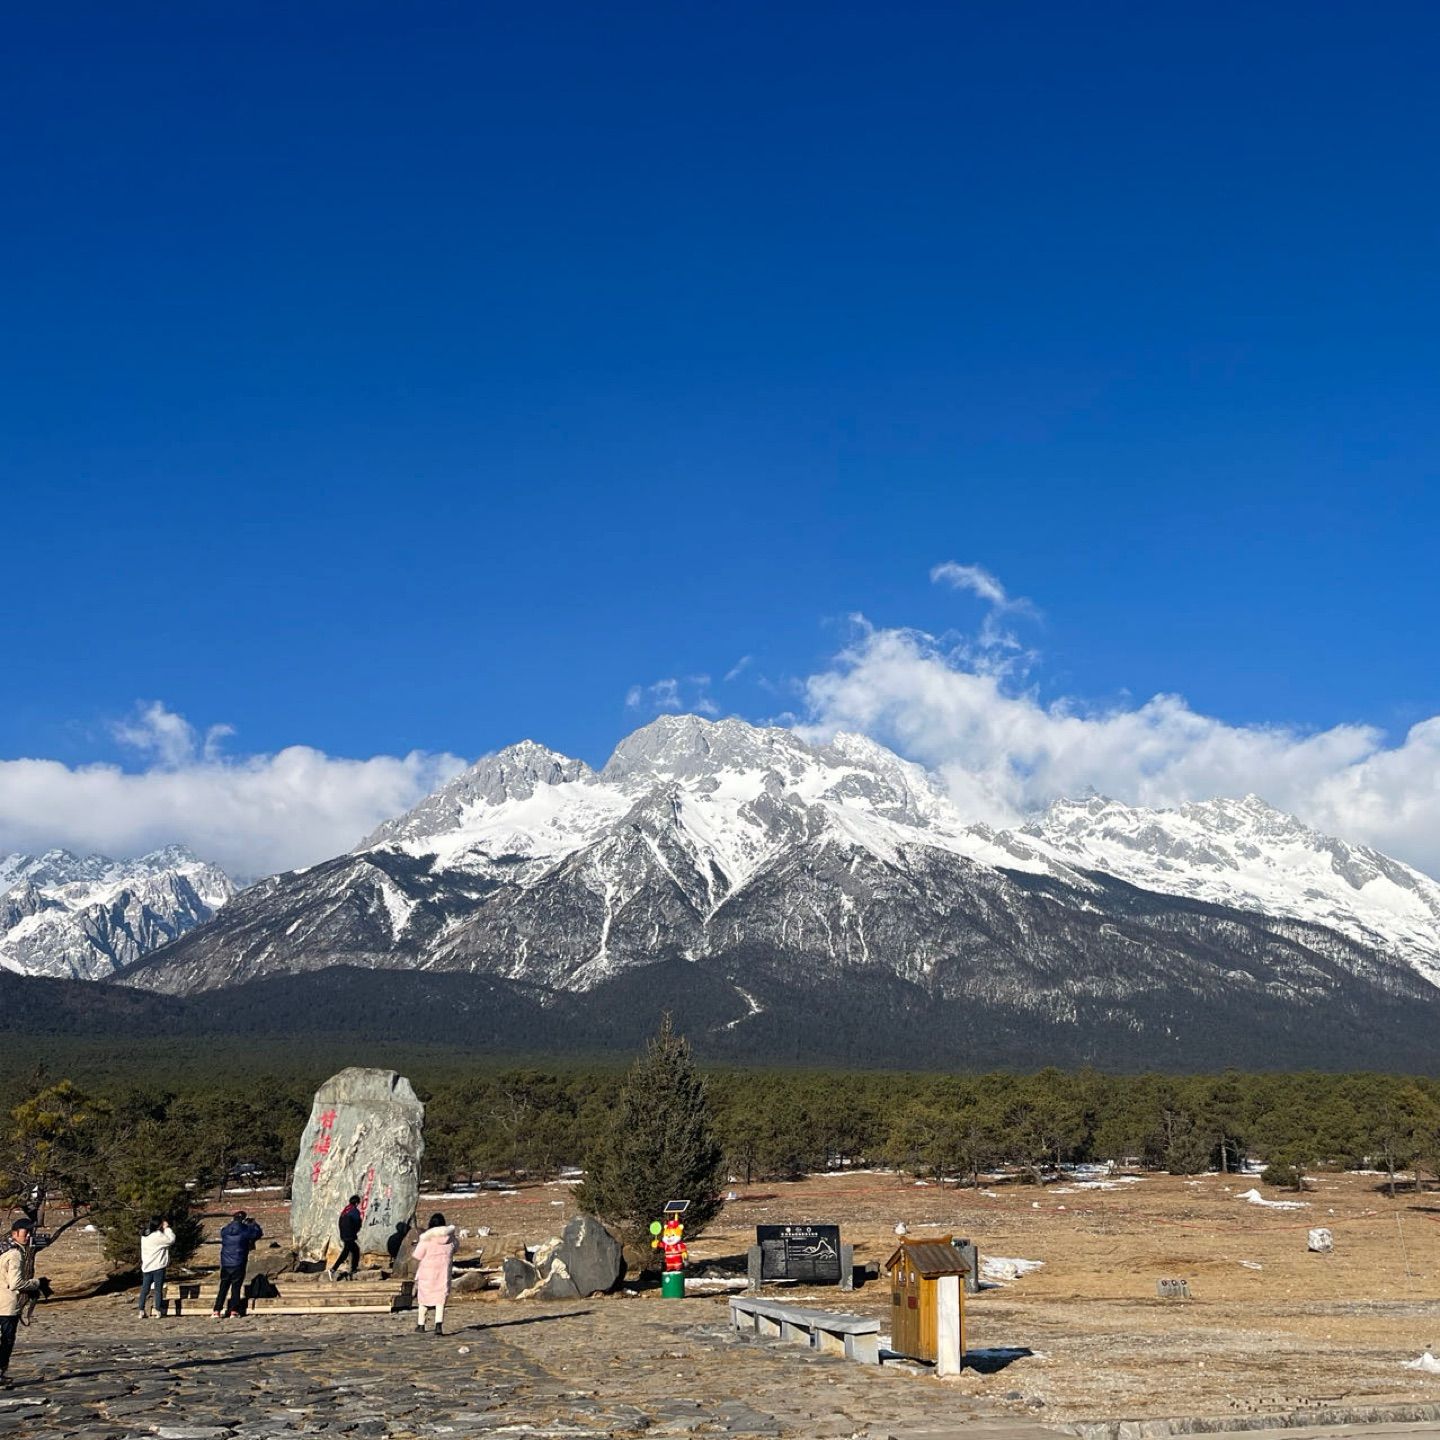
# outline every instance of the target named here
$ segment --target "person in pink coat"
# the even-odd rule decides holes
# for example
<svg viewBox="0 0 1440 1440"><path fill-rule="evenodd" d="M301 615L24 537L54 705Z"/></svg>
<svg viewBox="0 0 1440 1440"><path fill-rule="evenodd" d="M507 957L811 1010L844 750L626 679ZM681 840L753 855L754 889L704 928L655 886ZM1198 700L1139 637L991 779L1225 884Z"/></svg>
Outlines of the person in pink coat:
<svg viewBox="0 0 1440 1440"><path fill-rule="evenodd" d="M424 1333L427 1308L433 1307L435 1314L434 1335L443 1335L443 1321L445 1302L450 1289L452 1261L458 1246L456 1227L447 1223L442 1213L432 1215L426 1230L417 1241L412 1254L415 1270L414 1290L418 1316L417 1331Z"/></svg>

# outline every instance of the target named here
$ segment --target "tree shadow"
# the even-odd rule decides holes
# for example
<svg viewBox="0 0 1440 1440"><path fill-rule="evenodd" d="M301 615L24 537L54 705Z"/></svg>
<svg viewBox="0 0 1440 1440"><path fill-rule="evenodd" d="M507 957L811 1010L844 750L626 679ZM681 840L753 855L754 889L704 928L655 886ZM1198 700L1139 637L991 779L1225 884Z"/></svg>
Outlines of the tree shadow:
<svg viewBox="0 0 1440 1440"><path fill-rule="evenodd" d="M124 1365L127 1371L143 1370L165 1372L238 1364L253 1360L266 1360L296 1354L321 1352L326 1346L296 1346L288 1349L258 1351L229 1356L195 1358L167 1363ZM50 1385L75 1380L96 1378L117 1379L117 1366L107 1368L43 1377L43 1384Z"/></svg>
<svg viewBox="0 0 1440 1440"><path fill-rule="evenodd" d="M735 1254L711 1257L693 1263L689 1268L696 1273L703 1271L717 1270L745 1275L748 1270L748 1251L742 1251Z"/></svg>
<svg viewBox="0 0 1440 1440"><path fill-rule="evenodd" d="M520 1317L469 1325L454 1333L458 1334L476 1332L562 1320L568 1318L576 1318L592 1314L594 1310L586 1309L579 1311Z"/></svg>
<svg viewBox="0 0 1440 1440"><path fill-rule="evenodd" d="M982 1374L992 1374L1003 1370L1019 1359L1032 1356L1035 1352L1027 1347L992 1347L968 1350L963 1358L963 1368L972 1369Z"/></svg>

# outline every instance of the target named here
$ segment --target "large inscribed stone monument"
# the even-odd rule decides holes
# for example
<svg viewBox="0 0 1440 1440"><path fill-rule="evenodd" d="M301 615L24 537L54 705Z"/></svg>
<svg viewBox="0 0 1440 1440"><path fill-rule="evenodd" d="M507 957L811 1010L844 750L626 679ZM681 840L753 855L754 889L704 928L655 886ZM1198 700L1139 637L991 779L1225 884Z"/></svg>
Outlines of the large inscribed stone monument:
<svg viewBox="0 0 1440 1440"><path fill-rule="evenodd" d="M381 1069L349 1068L332 1077L316 1092L309 1121L302 1137L292 1184L291 1229L299 1260L323 1260L339 1250L337 1219L351 1195L359 1194L364 1219L359 1239L361 1253L382 1254L398 1223L413 1223L419 1190L419 1164L423 1151L424 1108L407 1079Z"/></svg>

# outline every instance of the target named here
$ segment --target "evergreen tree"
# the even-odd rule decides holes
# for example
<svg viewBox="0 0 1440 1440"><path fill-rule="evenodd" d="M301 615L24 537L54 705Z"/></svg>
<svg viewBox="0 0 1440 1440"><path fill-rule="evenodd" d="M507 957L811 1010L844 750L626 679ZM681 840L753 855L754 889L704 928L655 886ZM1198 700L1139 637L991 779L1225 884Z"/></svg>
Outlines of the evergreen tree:
<svg viewBox="0 0 1440 1440"><path fill-rule="evenodd" d="M724 1176L723 1153L714 1128L704 1080L695 1066L687 1040L675 1033L667 1012L659 1030L630 1071L621 1090L612 1122L596 1139L588 1159L587 1174L577 1192L578 1207L610 1223L627 1243L648 1253L648 1226L661 1217L667 1200L690 1200L684 1221L687 1237L697 1236L722 1208L719 1188Z"/></svg>
<svg viewBox="0 0 1440 1440"><path fill-rule="evenodd" d="M111 1108L105 1101L87 1094L66 1078L46 1087L38 1076L35 1091L11 1110L8 1123L0 1137L0 1203L24 1208L43 1224L47 1200L58 1194L70 1202L73 1223L81 1208L89 1203L104 1171L104 1158L99 1147L100 1132L109 1118Z"/></svg>
<svg viewBox="0 0 1440 1440"><path fill-rule="evenodd" d="M195 1213L196 1195L185 1185L185 1172L163 1157L158 1126L150 1123L140 1128L111 1158L106 1186L91 1208L90 1217L103 1236L105 1256L117 1269L136 1269L140 1263L140 1233L149 1219L168 1219L176 1236L170 1262L177 1264L191 1258L204 1235L203 1225Z"/></svg>

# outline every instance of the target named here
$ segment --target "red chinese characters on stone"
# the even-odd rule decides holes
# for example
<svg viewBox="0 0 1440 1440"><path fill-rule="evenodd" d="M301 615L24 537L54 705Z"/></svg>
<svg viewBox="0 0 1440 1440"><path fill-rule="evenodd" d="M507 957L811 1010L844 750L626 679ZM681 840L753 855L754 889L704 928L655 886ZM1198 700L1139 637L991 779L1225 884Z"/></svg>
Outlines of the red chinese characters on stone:
<svg viewBox="0 0 1440 1440"><path fill-rule="evenodd" d="M313 1163L311 1173L312 1183L318 1182L320 1175L333 1144L333 1131L337 1118L337 1109L331 1108L323 1111L319 1118L319 1131L311 1152L318 1157Z"/></svg>

